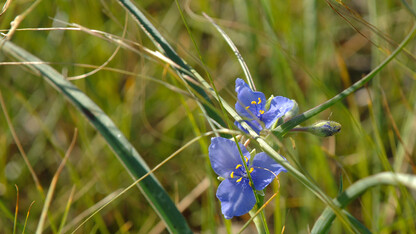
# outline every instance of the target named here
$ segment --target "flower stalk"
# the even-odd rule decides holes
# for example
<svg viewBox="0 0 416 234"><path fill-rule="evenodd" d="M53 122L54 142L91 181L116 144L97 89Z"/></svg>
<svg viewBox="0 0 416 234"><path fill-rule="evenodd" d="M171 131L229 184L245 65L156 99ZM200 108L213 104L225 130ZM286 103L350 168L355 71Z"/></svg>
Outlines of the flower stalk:
<svg viewBox="0 0 416 234"><path fill-rule="evenodd" d="M256 193L256 197L260 198L259 199L256 205L249 213L250 215L253 219L253 221L259 234L268 234L270 233L268 228L267 223L265 216L264 210L260 210L260 216L257 211L263 205L264 201L264 197L257 194Z"/></svg>

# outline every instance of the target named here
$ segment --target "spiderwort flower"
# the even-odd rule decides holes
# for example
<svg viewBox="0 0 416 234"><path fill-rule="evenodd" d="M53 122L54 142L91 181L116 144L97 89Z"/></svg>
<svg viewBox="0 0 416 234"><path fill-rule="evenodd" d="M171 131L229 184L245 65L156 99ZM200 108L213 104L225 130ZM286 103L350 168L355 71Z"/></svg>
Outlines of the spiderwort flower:
<svg viewBox="0 0 416 234"><path fill-rule="evenodd" d="M235 105L235 108L239 115L243 117L245 122L250 126L259 134L264 128L270 129L277 120L293 108L294 102L286 97L278 96L272 98L270 102L270 106L266 105L267 100L265 99L265 95L261 92L253 91L242 79L238 78L236 80L235 90L237 93L237 101ZM248 133L246 129L242 127L240 123L236 120L235 124L238 128Z"/></svg>
<svg viewBox="0 0 416 234"><path fill-rule="evenodd" d="M216 137L211 139L211 144L209 147L209 156L212 167L216 174L225 179L219 185L216 195L221 202L221 209L226 219L230 219L234 216L240 216L249 212L254 206L256 202L254 190L262 190L281 172L287 172L284 168L263 152L257 154L252 161L251 165L249 165L250 159L250 154L244 146L240 142L239 145L242 153L245 159L245 163L249 169L248 173L250 173L254 186L251 185L239 151L235 142L221 137Z"/></svg>

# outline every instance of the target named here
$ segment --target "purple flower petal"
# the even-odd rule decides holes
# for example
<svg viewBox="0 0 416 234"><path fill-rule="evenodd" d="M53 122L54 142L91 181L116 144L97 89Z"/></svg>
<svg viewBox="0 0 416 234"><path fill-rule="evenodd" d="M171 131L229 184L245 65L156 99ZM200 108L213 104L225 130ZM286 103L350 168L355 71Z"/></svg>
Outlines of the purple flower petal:
<svg viewBox="0 0 416 234"><path fill-rule="evenodd" d="M244 122L245 122L258 134L260 134L260 131L264 128L260 125L259 120L254 120L248 121L244 120ZM236 121L233 123L241 130L247 133L249 133L241 124L240 122Z"/></svg>
<svg viewBox="0 0 416 234"><path fill-rule="evenodd" d="M230 174L235 168L238 164L242 164L242 162L239 151L235 142L221 137L216 137L211 139L211 143L209 147L209 156L212 167L216 174L224 178L229 178ZM240 148L244 156L250 158L250 155L246 148L240 143L239 144Z"/></svg>
<svg viewBox="0 0 416 234"><path fill-rule="evenodd" d="M258 190L263 190L267 185L271 183L276 176L281 172L287 172L287 170L282 166L270 157L265 153L261 152L254 157L252 167L254 168L252 174L251 172L251 177L253 181L255 189Z"/></svg>
<svg viewBox="0 0 416 234"><path fill-rule="evenodd" d="M249 119L253 119L259 116L259 111L265 109L266 100L265 96L262 92L258 92L252 91L250 87L241 79L238 78L236 81L237 103L236 101L235 107L236 111L242 116ZM252 103L255 102L255 104Z"/></svg>
<svg viewBox="0 0 416 234"><path fill-rule="evenodd" d="M281 117L293 108L294 104L295 103L291 100L285 97L279 96L273 98L270 105L270 109L263 115L262 119L267 129L271 128L273 124L277 121L277 119Z"/></svg>
<svg viewBox="0 0 416 234"><path fill-rule="evenodd" d="M253 190L249 185L249 179L243 178L240 182L236 182L232 180L228 179L222 181L218 188L216 195L221 202L221 209L226 219L230 219L234 216L240 216L249 212L254 206L256 202L255 197Z"/></svg>
<svg viewBox="0 0 416 234"><path fill-rule="evenodd" d="M238 93L242 90L241 89L245 88L249 88L250 89L249 85L242 79L241 78L237 78L235 82L236 83L235 88L236 93Z"/></svg>

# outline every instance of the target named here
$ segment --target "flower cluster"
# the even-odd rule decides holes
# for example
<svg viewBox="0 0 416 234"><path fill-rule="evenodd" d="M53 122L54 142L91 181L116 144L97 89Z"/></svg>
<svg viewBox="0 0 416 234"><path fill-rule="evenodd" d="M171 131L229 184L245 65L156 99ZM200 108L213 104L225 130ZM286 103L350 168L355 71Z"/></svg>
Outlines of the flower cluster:
<svg viewBox="0 0 416 234"><path fill-rule="evenodd" d="M223 214L226 219L230 219L235 216L240 216L247 213L252 210L256 203L256 191L261 191L268 185L282 172L287 172L285 168L263 152L256 154L253 158L243 144L228 139L220 137L211 138L211 143L209 147L209 158L213 169L218 176L224 179L220 184L217 190L216 196L221 202L221 209ZM237 78L235 88L237 95L237 102L234 107L238 113L243 119L242 121L236 121L235 125L241 130L248 133L247 125L253 129L258 135L265 129L272 129L280 123L279 119L285 115L289 118L298 112L298 108L295 102L285 97L279 96L275 97L271 97L267 100L262 92L254 91L241 79ZM332 121L321 121L311 126L303 127L298 127L291 130L307 132L324 137L333 135L340 131L341 127L339 123Z"/></svg>
<svg viewBox="0 0 416 234"><path fill-rule="evenodd" d="M259 134L264 128L269 129L275 124L278 119L284 115L294 107L294 102L286 97L279 96L271 98L267 101L264 94L262 92L254 91L241 79L237 77L236 81L235 90L237 93L237 101L235 105L235 108L239 115L243 117L245 122L255 131ZM246 129L240 123L236 121L235 124L238 128L248 133Z"/></svg>
<svg viewBox="0 0 416 234"><path fill-rule="evenodd" d="M219 186L216 195L221 202L221 208L225 218L230 219L234 216L240 216L247 213L253 208L256 203L255 190L262 190L274 180L280 172L285 172L287 170L263 152L256 154L252 160L251 155L243 145L222 137L216 137L211 140L209 148L209 157L212 167L216 174L224 179ZM235 106L237 112L243 117L245 122L255 131L259 133L264 129L270 129L278 120L282 116L292 109L294 105L293 101L284 97L271 97L267 102L264 93L253 91L243 80L238 78L236 81L236 89L238 100ZM248 131L238 122L235 122L238 128L246 132Z"/></svg>

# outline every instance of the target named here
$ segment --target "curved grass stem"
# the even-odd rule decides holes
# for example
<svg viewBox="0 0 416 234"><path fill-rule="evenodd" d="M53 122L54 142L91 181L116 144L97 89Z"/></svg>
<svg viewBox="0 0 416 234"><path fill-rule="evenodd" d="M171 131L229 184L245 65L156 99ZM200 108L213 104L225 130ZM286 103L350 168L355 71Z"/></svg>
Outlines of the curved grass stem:
<svg viewBox="0 0 416 234"><path fill-rule="evenodd" d="M356 199L359 195L363 193L367 190L375 186L382 185L391 185L398 186L403 185L412 189L416 189L416 176L412 175L402 174L396 174L392 172L384 172L359 180L353 184L342 193L334 200L334 204L338 207L343 209L351 202ZM330 227L335 217L333 210L329 207L327 207L320 216L315 223L312 229L311 233L326 233Z"/></svg>
<svg viewBox="0 0 416 234"><path fill-rule="evenodd" d="M395 50L379 65L375 68L368 74L345 90L323 103L295 117L273 130L276 135L280 137L284 136L286 133L298 125L312 117L327 109L336 103L342 100L349 95L356 91L367 83L373 78L391 61L398 55L411 40L415 36L416 32L416 23L411 30L405 38Z"/></svg>

